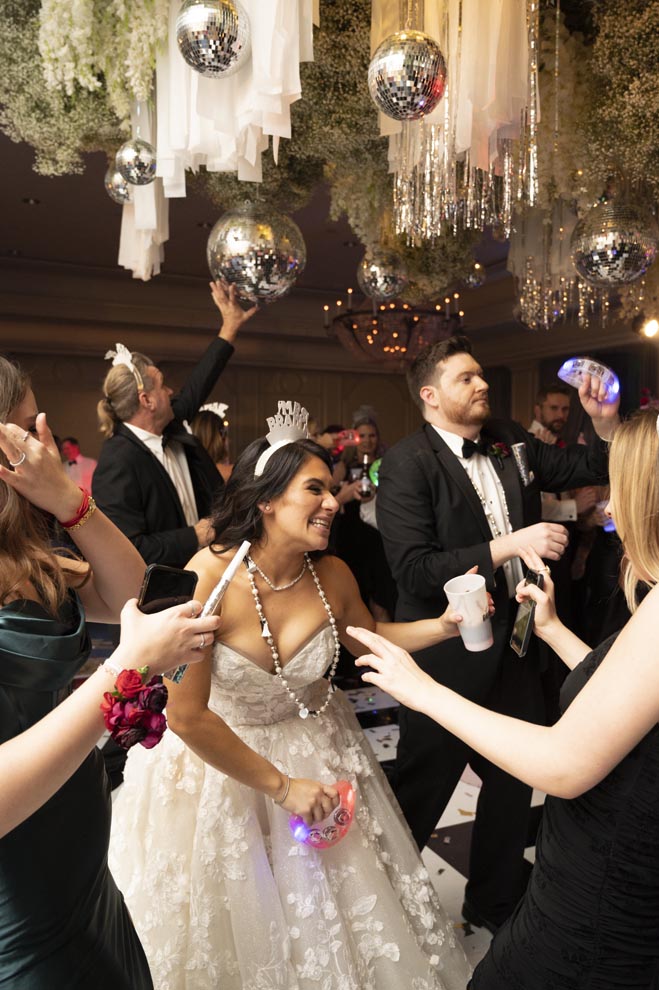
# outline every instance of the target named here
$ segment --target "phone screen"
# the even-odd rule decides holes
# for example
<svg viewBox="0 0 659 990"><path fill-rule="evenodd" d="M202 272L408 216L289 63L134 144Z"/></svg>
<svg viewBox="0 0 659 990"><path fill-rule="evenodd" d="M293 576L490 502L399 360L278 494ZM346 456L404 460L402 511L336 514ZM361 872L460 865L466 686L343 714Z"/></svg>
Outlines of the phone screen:
<svg viewBox="0 0 659 990"><path fill-rule="evenodd" d="M524 657L527 651L533 627L535 608L535 602L529 599L520 603L518 607L509 645L520 657ZM543 584L542 574L529 570L525 580L526 584L535 584L540 588Z"/></svg>
<svg viewBox="0 0 659 990"><path fill-rule="evenodd" d="M140 610L146 613L153 613L191 600L194 594L198 578L197 574L190 570L169 567L164 565L154 564L147 567L138 603Z"/></svg>

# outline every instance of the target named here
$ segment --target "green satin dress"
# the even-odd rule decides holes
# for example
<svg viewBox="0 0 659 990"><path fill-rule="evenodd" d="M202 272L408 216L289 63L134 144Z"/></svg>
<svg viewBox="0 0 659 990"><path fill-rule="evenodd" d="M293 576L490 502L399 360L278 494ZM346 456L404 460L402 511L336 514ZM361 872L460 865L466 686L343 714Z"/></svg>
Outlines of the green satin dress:
<svg viewBox="0 0 659 990"><path fill-rule="evenodd" d="M15 990L153 990L147 963L121 894L108 870L107 859L111 813L110 790L100 752L95 748L75 773L41 809L0 840L0 988ZM0 608L0 742L13 738L47 714L70 690L71 681L88 656L90 645L78 599L73 594L66 602L58 619L53 619L37 602L21 600Z"/></svg>

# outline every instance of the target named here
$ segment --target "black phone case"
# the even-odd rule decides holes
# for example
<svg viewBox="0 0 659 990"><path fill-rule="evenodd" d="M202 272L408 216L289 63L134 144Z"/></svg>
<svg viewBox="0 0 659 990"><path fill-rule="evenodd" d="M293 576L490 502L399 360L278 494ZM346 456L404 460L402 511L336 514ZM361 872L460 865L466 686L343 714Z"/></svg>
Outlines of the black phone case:
<svg viewBox="0 0 659 990"><path fill-rule="evenodd" d="M194 571L157 564L152 564L147 567L138 601L138 607L145 613L153 613L192 600L199 576Z"/></svg>
<svg viewBox="0 0 659 990"><path fill-rule="evenodd" d="M527 653L533 628L535 608L535 601L529 604L520 603L516 614L510 641L510 646L519 658L523 658ZM536 584L539 588L543 588L543 575L535 571L528 570L525 581L526 584ZM520 639L518 626L523 617L525 621L524 630Z"/></svg>

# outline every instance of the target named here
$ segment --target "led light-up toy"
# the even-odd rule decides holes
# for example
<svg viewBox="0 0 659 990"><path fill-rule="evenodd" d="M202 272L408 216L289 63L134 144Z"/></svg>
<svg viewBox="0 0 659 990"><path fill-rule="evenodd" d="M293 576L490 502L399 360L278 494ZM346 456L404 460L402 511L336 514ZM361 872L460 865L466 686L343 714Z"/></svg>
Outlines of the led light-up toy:
<svg viewBox="0 0 659 990"><path fill-rule="evenodd" d="M588 357L573 357L566 360L558 371L557 376L562 380L576 388L580 387L586 375L599 379L606 388L606 402L613 402L619 394L620 388L619 379L613 370L602 364Z"/></svg>
<svg viewBox="0 0 659 990"><path fill-rule="evenodd" d="M333 785L339 794L340 802L325 819L308 826L301 817L294 815L290 817L289 823L294 839L299 842L306 844L316 849L325 849L338 843L347 833L353 820L356 794L352 784L346 780L342 780Z"/></svg>

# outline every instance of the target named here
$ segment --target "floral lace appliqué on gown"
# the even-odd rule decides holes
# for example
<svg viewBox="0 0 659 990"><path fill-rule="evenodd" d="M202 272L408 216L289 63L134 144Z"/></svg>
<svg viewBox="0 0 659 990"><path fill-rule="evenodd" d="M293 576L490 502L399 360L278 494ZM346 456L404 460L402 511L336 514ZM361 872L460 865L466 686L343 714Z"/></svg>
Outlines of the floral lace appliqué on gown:
<svg viewBox="0 0 659 990"><path fill-rule="evenodd" d="M248 745L291 775L331 783L347 777L357 789L356 818L347 836L334 847L319 851L293 841L286 812L270 800L205 764L170 731L154 750L132 751L114 810L110 868L125 896L148 958L156 990L465 990L470 968L439 902L386 780L344 695L336 691L324 715L301 721L280 680L221 642L215 646L210 705ZM310 709L322 705L328 685L322 677L332 657L333 639L326 625L286 665L288 683Z"/></svg>

